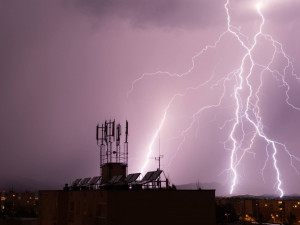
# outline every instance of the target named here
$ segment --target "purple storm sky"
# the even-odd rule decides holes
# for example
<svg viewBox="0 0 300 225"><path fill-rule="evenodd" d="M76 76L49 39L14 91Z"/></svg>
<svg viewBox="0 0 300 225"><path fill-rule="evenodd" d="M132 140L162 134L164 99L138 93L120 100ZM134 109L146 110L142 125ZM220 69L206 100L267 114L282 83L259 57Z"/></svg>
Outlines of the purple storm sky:
<svg viewBox="0 0 300 225"><path fill-rule="evenodd" d="M95 126L107 119L115 119L124 126L126 118L129 122L129 172L139 172L146 160L149 145L160 123L167 105L174 95L211 79L210 83L177 98L168 110L167 118L160 132L160 148L163 155L162 166L172 183L181 184L194 182L207 183L216 182L224 189L223 193L228 194L231 183L231 175L229 169L231 152L223 147L233 125L232 121L236 105L233 96L234 83L228 83L225 96L220 107L206 110L197 116L197 121L185 136L185 141L177 152L182 139L181 132L189 126L193 113L203 106L217 103L223 90L221 85L213 86L218 80L239 67L245 51L232 35L226 34L214 49L210 49L195 59L195 68L189 75L181 78L160 74L146 77L135 84L134 89L127 97L127 93L132 87L132 82L143 74L159 71L181 74L192 67L192 58L208 44L213 45L227 28L227 17L223 0L165 0L161 1L141 0L47 0L43 1L35 0L0 0L0 40L1 142L1 165L0 176L13 184L14 180L27 179L58 187L79 177L96 176L99 172L99 150L95 138ZM279 77L264 73L259 105L265 133L269 137L286 145L291 154L299 157L300 111L286 104L286 86L281 83ZM296 0L265 0L265 5L262 9L265 19L264 32L283 44L284 51L293 59L294 73L300 76L300 13L300 2ZM263 179L261 173L266 157L265 143L259 139L254 144L250 152L246 153L239 166L238 183L233 194L278 194L275 187L276 181L271 159L267 161ZM230 0L231 22L252 41L261 21L254 6L257 0ZM300 178L295 169L300 170L300 162L294 161L294 168L290 166L290 157L281 149L277 154L282 183L285 194L300 193ZM289 100L295 107L300 107L300 84L289 68L286 80L289 85ZM267 64L272 57L272 44L261 39L253 54L258 63ZM286 62L283 57L277 56L272 65L273 70L283 71ZM151 159L145 170L155 170L158 163ZM157 156L159 143L157 138L154 143L152 157ZM259 82L259 72L254 70L251 82Z"/></svg>

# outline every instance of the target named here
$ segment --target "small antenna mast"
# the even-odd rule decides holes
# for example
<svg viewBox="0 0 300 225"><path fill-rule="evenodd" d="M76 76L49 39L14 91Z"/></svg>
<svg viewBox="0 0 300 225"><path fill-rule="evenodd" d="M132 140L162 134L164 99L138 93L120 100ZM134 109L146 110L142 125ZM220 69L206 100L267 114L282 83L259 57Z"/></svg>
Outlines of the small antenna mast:
<svg viewBox="0 0 300 225"><path fill-rule="evenodd" d="M161 158L165 157L164 156L160 154L160 132L159 135L159 153L158 157L155 157L155 160L159 162L159 166L158 168L160 171L161 165Z"/></svg>

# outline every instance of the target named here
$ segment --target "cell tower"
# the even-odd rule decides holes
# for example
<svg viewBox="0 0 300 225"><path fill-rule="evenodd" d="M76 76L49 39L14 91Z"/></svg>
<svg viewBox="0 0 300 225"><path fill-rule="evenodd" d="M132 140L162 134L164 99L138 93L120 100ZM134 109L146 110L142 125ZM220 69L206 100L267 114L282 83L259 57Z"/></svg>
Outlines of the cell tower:
<svg viewBox="0 0 300 225"><path fill-rule="evenodd" d="M104 183L109 181L113 177L117 175L123 175L125 178L127 174L128 160L128 122L126 119L126 125L124 146L125 147L121 148L121 125L119 124L115 125L115 120L108 120L110 121L105 120L105 122L101 126L97 125L96 130L96 136L97 144L100 148L100 174L102 177L102 182Z"/></svg>

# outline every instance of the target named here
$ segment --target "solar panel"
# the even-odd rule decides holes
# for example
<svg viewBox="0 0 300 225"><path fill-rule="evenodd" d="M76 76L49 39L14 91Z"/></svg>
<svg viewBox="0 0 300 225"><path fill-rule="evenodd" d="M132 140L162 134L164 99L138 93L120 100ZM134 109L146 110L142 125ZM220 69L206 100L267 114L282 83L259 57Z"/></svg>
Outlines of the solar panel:
<svg viewBox="0 0 300 225"><path fill-rule="evenodd" d="M148 183L150 178L151 178L151 176L156 172L154 171L149 171L149 173L148 171L144 177L143 177L141 181L137 181L132 183L133 185L138 184L136 185Z"/></svg>
<svg viewBox="0 0 300 225"><path fill-rule="evenodd" d="M71 186L74 187L78 186L78 185L82 179L77 179L74 181L73 182Z"/></svg>
<svg viewBox="0 0 300 225"><path fill-rule="evenodd" d="M112 177L112 179L107 183L109 184L113 184L117 183L122 179L123 175L119 175Z"/></svg>
<svg viewBox="0 0 300 225"><path fill-rule="evenodd" d="M128 182L129 183L130 183L137 181L135 180L139 178L138 177L142 174L140 173L135 173L135 175L134 173Z"/></svg>
<svg viewBox="0 0 300 225"><path fill-rule="evenodd" d="M88 178L84 178L81 182L79 186L86 186L91 178L89 176Z"/></svg>
<svg viewBox="0 0 300 225"><path fill-rule="evenodd" d="M111 184L115 183L115 180L119 177L117 176L113 176L109 182L107 182Z"/></svg>
<svg viewBox="0 0 300 225"><path fill-rule="evenodd" d="M141 181L141 182L149 180L155 171L150 171L146 173L146 174Z"/></svg>
<svg viewBox="0 0 300 225"><path fill-rule="evenodd" d="M131 174L127 175L127 177L125 179L128 184L129 182L132 178L134 174Z"/></svg>
<svg viewBox="0 0 300 225"><path fill-rule="evenodd" d="M121 175L117 176L117 177L114 182L115 183L121 182L119 181L122 179L123 175Z"/></svg>
<svg viewBox="0 0 300 225"><path fill-rule="evenodd" d="M128 178L127 179L127 183L131 183L135 181L136 181L136 180L140 175L140 173L137 173L133 174L129 174L132 175Z"/></svg>
<svg viewBox="0 0 300 225"><path fill-rule="evenodd" d="M154 181L159 177L162 172L162 170L159 170L155 171L149 179L149 182Z"/></svg>
<svg viewBox="0 0 300 225"><path fill-rule="evenodd" d="M101 178L101 176L96 176L94 177L90 180L88 184L89 186L94 185L98 184L97 183Z"/></svg>

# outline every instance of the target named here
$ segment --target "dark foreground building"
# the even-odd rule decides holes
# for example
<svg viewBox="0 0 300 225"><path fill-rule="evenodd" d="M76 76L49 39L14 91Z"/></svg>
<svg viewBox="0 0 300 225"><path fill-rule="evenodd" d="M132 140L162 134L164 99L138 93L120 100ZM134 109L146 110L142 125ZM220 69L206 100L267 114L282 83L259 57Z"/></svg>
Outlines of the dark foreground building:
<svg viewBox="0 0 300 225"><path fill-rule="evenodd" d="M225 198L217 198L216 201L217 206L219 207L231 205L237 217L240 221L255 222L263 223L286 224L300 224L300 200L299 196L288 196L281 198L274 198L276 197L268 198L263 196L259 197L255 196L235 196L237 197ZM230 216L233 212L225 211L226 214Z"/></svg>
<svg viewBox="0 0 300 225"><path fill-rule="evenodd" d="M40 191L40 206L39 225L92 225L96 224L111 225L138 225L145 224L158 225L162 224L167 225L183 225L196 224L215 225L215 193L211 190L196 190L194 191L186 190L96 190L76 190L72 191Z"/></svg>
<svg viewBox="0 0 300 225"><path fill-rule="evenodd" d="M121 149L120 145L121 127L119 123L116 127L114 121L106 121L101 126L97 126L97 141L100 148L100 162L101 176L92 178L76 179L70 187L66 185L64 190L46 191L39 191L39 224L44 225L150 225L214 225L216 224L215 205L215 190L177 190L169 185L168 179L163 180L161 177L164 172L159 168L155 171L148 171L141 180L138 180L140 173L131 174L127 175L128 157L128 123L126 122L124 149Z"/></svg>

